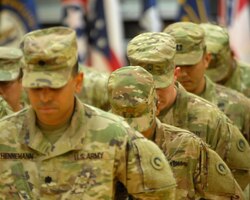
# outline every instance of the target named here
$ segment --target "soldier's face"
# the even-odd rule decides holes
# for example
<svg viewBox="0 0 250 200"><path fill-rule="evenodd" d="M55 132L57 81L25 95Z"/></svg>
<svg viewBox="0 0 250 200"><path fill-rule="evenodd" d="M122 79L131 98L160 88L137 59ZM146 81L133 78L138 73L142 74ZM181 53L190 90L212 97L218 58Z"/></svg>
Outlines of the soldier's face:
<svg viewBox="0 0 250 200"><path fill-rule="evenodd" d="M21 80L17 79L18 80L10 81L0 81L0 97L1 95L4 99L10 106L13 110L13 111L17 111L20 109L21 99L22 88L22 84Z"/></svg>
<svg viewBox="0 0 250 200"><path fill-rule="evenodd" d="M165 88L157 88L156 91L158 99L158 102L157 107L159 112L166 108L172 107L170 106L174 103L176 96L176 92L174 84L171 84L171 85Z"/></svg>
<svg viewBox="0 0 250 200"><path fill-rule="evenodd" d="M179 66L177 65L180 69L177 79L184 87L186 90L192 93L197 94L201 93L203 91L205 82L204 75L205 71L208 66L208 63L209 59L207 54L204 54L202 58L197 64L191 65L183 65Z"/></svg>
<svg viewBox="0 0 250 200"><path fill-rule="evenodd" d="M55 89L47 87L41 88L31 88L27 89L28 95L31 105L35 111L39 121L46 125L59 125L65 123L71 116L73 112L74 106L74 94L80 92L83 78L83 74L81 73L76 76L71 78L65 86L61 88Z"/></svg>

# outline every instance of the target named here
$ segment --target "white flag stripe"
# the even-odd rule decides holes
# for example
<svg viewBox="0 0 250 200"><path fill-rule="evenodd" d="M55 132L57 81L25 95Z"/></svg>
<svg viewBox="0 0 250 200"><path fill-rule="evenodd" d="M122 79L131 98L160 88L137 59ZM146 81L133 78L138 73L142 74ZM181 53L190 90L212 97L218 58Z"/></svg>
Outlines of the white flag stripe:
<svg viewBox="0 0 250 200"><path fill-rule="evenodd" d="M104 3L105 15L107 23L107 29L110 46L113 50L117 56L118 60L119 58L120 63L124 64L124 58L125 54L124 49L124 30L123 30L121 14L120 7L117 0L105 0Z"/></svg>
<svg viewBox="0 0 250 200"><path fill-rule="evenodd" d="M159 14L157 13L159 13L156 8L157 7L152 6L144 12L140 20L140 26L144 28L144 29L148 31L157 32L162 31L162 25Z"/></svg>

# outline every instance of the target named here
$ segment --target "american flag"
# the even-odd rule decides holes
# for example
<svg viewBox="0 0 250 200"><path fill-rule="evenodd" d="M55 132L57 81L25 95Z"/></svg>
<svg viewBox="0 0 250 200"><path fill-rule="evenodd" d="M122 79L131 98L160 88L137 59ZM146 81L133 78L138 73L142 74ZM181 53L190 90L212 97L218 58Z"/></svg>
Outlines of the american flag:
<svg viewBox="0 0 250 200"><path fill-rule="evenodd" d="M229 34L230 38L230 44L236 56L241 60L250 63L250 1L248 0L219 0L219 9L218 14L219 12L218 19L219 23L226 26L228 29Z"/></svg>
<svg viewBox="0 0 250 200"><path fill-rule="evenodd" d="M124 51L123 42L124 44L122 26L119 9L119 4L118 6L117 0L86 0L84 1L69 0L63 1L64 9L64 24L71 27L75 29L78 37L79 57L83 64L99 69L103 71L112 71L124 65ZM69 15L73 16L75 17L69 17ZM71 10L69 13L69 8ZM68 19L72 18L72 20Z"/></svg>

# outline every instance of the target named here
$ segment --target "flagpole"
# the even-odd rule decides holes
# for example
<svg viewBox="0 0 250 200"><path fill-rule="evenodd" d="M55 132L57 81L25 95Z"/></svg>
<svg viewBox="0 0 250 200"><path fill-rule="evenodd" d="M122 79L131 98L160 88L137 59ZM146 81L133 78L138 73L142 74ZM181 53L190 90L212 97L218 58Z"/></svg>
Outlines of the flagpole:
<svg viewBox="0 0 250 200"><path fill-rule="evenodd" d="M202 23L203 22L204 23L208 21L207 16L206 9L205 11L204 4L205 2L200 0L196 0L196 3L197 5L200 18L200 22Z"/></svg>

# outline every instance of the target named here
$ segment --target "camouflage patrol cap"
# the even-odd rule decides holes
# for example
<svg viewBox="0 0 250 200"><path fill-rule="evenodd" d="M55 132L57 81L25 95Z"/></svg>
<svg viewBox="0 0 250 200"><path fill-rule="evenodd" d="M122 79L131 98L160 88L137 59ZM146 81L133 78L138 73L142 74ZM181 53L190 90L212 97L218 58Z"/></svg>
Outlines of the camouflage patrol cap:
<svg viewBox="0 0 250 200"><path fill-rule="evenodd" d="M175 50L175 39L170 35L165 33L159 32L148 32L140 34L132 39L128 44L127 49L127 55L131 65L138 65L144 68L152 74L154 79L156 88L164 88L169 86L173 82L174 78L174 70L175 66L174 62Z"/></svg>
<svg viewBox="0 0 250 200"><path fill-rule="evenodd" d="M144 131L150 128L154 121L155 117L156 107L155 103L156 97L154 82L152 75L140 66L127 66L118 69L110 74L108 82L108 94L112 112L125 118L130 125L134 128L140 132Z"/></svg>
<svg viewBox="0 0 250 200"><path fill-rule="evenodd" d="M0 47L0 81L11 81L17 79L19 75L22 63L22 57L23 55L21 50L17 48L11 47Z"/></svg>
<svg viewBox="0 0 250 200"><path fill-rule="evenodd" d="M178 22L171 24L164 29L164 32L169 34L171 35L175 38L176 42L176 52L175 61L176 65L193 65L198 63L202 58L204 52L205 46L205 38L204 40L205 35L203 29L197 24L190 22Z"/></svg>
<svg viewBox="0 0 250 200"><path fill-rule="evenodd" d="M229 35L226 29L227 28L222 27L218 25L207 23L203 23L199 25L202 27L205 32L205 40L208 52L211 53L211 60L208 67L206 71L206 73L213 81L217 82L221 80L225 77L226 77L228 73L230 68L227 66L229 66L231 61L230 56L231 58L231 53L229 39Z"/></svg>
<svg viewBox="0 0 250 200"><path fill-rule="evenodd" d="M23 40L21 44L21 48L23 51L25 61L23 83L23 87L34 88L45 87L58 88L63 87L68 81L71 75L72 68L76 64L77 60L77 49L76 36L75 31L69 28L65 27L54 27L52 28L42 29L31 32L25 35Z"/></svg>

